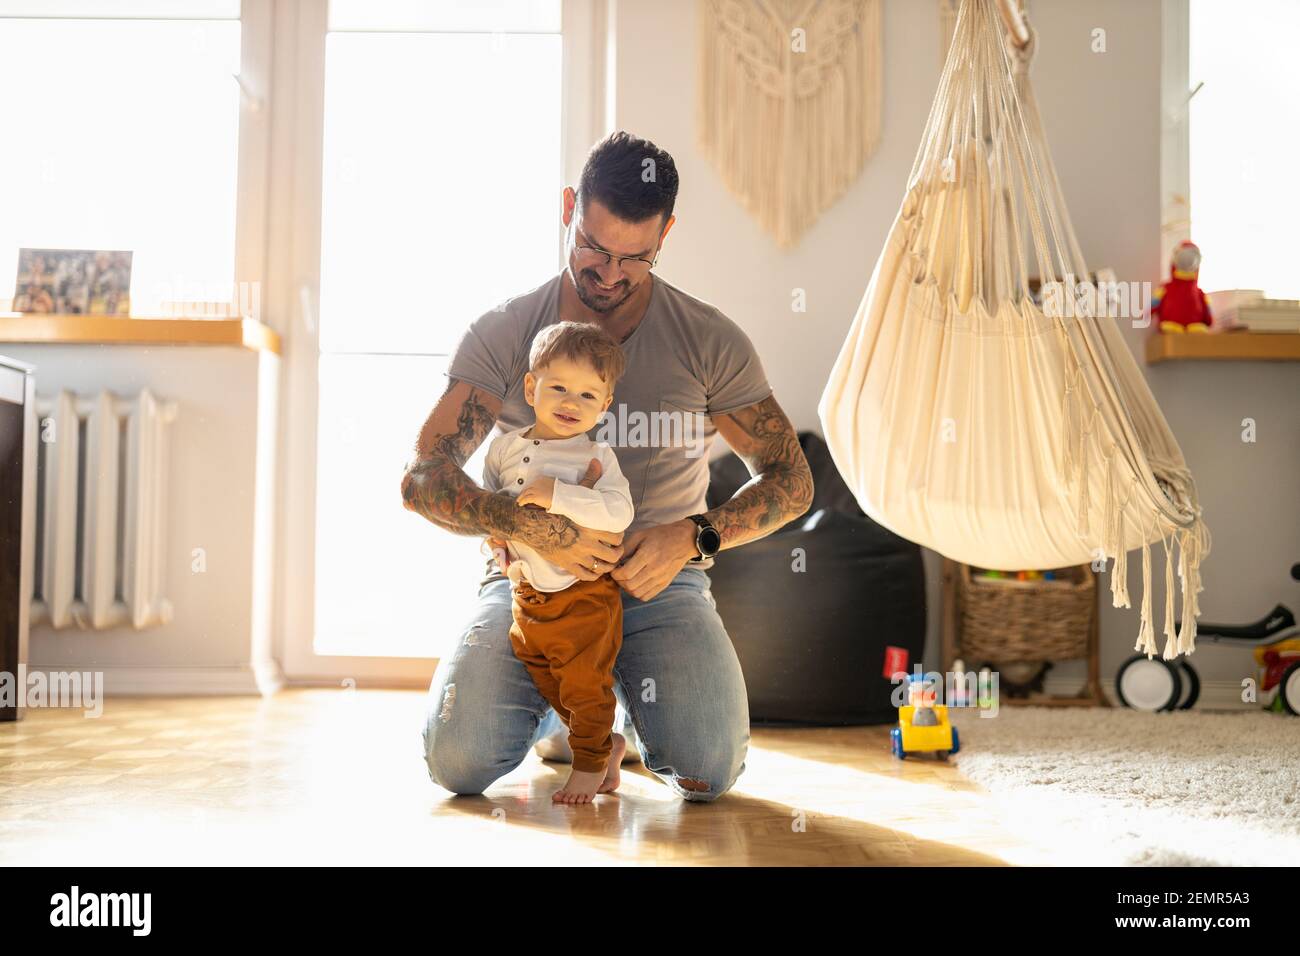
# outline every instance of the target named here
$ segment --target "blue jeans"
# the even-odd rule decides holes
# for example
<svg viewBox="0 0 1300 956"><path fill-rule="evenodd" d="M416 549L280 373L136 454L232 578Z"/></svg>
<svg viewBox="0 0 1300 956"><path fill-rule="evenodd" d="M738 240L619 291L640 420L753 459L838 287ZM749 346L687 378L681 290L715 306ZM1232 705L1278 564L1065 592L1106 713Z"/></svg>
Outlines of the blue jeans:
<svg viewBox="0 0 1300 956"><path fill-rule="evenodd" d="M686 800L708 802L730 789L744 769L750 734L746 689L737 656L716 609L706 571L687 566L654 598L644 602L623 591L624 639L614 670L616 699L634 726L643 764ZM535 686L525 666L515 656L509 638L512 596L510 580L500 579L481 586L477 606L452 653L440 660L430 688L423 735L429 778L446 789L459 794L480 794L494 781L518 767L533 746L544 737L567 738L566 728Z"/></svg>

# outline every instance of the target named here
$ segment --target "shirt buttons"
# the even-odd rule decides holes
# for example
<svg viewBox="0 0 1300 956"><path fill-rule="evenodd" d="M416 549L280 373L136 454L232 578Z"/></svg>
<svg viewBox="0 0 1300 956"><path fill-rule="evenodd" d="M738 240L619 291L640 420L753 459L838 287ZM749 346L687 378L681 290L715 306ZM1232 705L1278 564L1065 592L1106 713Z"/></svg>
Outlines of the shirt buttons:
<svg viewBox="0 0 1300 956"><path fill-rule="evenodd" d="M533 444L536 445L540 444L540 440L535 440L534 439Z"/></svg>
<svg viewBox="0 0 1300 956"><path fill-rule="evenodd" d="M518 484L524 484L524 479L520 477L517 481Z"/></svg>
<svg viewBox="0 0 1300 956"><path fill-rule="evenodd" d="M528 463L531 459L527 456L526 455L523 459L523 463Z"/></svg>

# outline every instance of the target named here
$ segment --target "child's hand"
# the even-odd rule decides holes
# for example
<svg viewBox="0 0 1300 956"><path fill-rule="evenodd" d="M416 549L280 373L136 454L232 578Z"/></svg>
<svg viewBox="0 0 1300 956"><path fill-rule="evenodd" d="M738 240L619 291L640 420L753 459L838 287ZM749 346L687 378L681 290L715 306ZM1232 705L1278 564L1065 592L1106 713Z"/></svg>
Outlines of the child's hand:
<svg viewBox="0 0 1300 956"><path fill-rule="evenodd" d="M521 507L531 503L549 511L552 504L555 484L555 477L545 476L535 480L525 487L516 498L516 504Z"/></svg>

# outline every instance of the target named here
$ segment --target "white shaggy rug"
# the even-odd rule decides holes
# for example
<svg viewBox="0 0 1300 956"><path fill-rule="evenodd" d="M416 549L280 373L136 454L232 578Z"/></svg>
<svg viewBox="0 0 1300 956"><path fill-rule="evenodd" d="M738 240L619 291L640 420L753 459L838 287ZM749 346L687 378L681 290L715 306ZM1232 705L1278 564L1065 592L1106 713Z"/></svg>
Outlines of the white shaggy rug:
<svg viewBox="0 0 1300 956"><path fill-rule="evenodd" d="M1116 708L1003 707L995 717L980 717L974 709L952 709L953 721L961 736L961 751L951 759L961 772L990 791L1004 811L1006 829L1036 846L1060 846L1060 862L1067 865L1238 865L1255 866L1300 865L1300 717L1260 712L1237 713L1188 711L1156 714Z"/></svg>

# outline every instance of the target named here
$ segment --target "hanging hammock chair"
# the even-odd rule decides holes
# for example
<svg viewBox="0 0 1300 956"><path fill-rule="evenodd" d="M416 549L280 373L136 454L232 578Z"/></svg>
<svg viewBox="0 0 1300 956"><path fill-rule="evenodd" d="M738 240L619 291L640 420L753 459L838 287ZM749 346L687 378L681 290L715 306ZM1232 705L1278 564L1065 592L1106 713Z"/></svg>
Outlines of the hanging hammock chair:
<svg viewBox="0 0 1300 956"><path fill-rule="evenodd" d="M901 206L817 409L833 459L865 512L886 528L960 562L995 569L1053 568L1115 558L1110 579L1113 606L1128 608L1127 551L1142 547L1142 597L1137 649L1152 657L1157 652L1152 611L1151 544L1160 540L1165 552L1165 660L1194 651L1201 561L1211 549L1193 478L1156 401L1087 269L1069 218L1027 76L1034 43L1009 53L992 0L964 0L937 92ZM1174 635L1174 548L1182 590L1181 626ZM1040 284L1040 301L1032 295L1030 255Z"/></svg>

